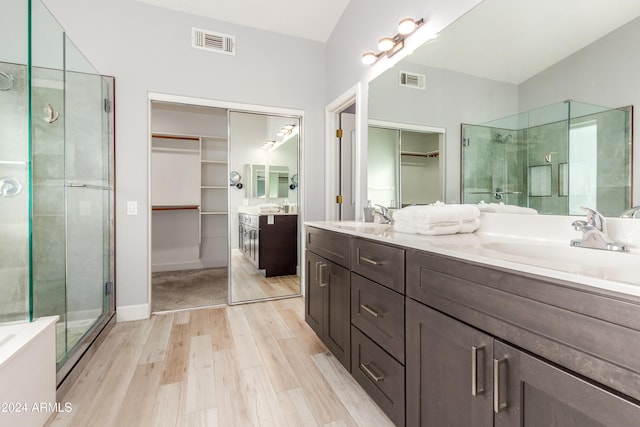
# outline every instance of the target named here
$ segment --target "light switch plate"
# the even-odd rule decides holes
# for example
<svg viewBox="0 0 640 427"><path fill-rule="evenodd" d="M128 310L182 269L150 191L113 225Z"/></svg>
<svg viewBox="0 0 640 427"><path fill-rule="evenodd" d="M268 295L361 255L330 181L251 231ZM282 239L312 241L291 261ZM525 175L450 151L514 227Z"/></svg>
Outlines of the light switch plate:
<svg viewBox="0 0 640 427"><path fill-rule="evenodd" d="M138 213L138 208L137 201L127 201L127 215L137 215Z"/></svg>

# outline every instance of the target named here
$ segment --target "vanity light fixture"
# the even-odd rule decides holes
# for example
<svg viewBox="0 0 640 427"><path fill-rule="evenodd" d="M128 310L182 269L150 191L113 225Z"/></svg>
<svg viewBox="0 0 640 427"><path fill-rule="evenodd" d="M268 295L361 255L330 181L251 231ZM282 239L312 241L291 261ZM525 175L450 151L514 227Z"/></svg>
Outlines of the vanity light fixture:
<svg viewBox="0 0 640 427"><path fill-rule="evenodd" d="M404 48L404 40L411 34L424 24L424 19L422 18L417 21L411 18L406 18L401 20L398 26L398 34L392 37L384 37L379 40L378 45L379 53L367 52L362 55L362 60L363 64L370 65L375 63L383 56L390 57Z"/></svg>

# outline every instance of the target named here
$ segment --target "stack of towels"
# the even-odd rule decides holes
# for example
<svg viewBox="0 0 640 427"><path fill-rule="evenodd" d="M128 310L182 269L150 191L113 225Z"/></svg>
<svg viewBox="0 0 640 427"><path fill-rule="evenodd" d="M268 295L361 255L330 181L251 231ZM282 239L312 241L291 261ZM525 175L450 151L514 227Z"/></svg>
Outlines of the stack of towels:
<svg viewBox="0 0 640 427"><path fill-rule="evenodd" d="M471 233L478 229L480 225L480 211L476 205L466 204L452 204L448 205L441 202L437 202L431 205L417 206L409 206L394 212L393 217L394 222L393 226L395 231L406 233L432 235L440 235L462 233Z"/></svg>
<svg viewBox="0 0 640 427"><path fill-rule="evenodd" d="M257 209L259 214L274 214L278 213L282 210L281 209L280 205L273 203L264 203L266 204L261 204L257 205Z"/></svg>
<svg viewBox="0 0 640 427"><path fill-rule="evenodd" d="M538 214L537 210L531 208L512 205L506 205L502 202L498 203L486 203L482 201L477 205L481 212L490 213L520 214Z"/></svg>

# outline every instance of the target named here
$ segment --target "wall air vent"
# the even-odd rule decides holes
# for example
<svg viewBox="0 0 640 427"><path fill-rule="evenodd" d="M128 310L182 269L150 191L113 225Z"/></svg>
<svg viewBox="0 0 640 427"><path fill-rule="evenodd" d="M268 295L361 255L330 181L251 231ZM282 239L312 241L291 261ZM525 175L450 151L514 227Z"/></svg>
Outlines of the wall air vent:
<svg viewBox="0 0 640 427"><path fill-rule="evenodd" d="M235 37L228 35L213 32L196 28L192 28L192 47L195 48L224 54L235 55L236 48L235 41Z"/></svg>
<svg viewBox="0 0 640 427"><path fill-rule="evenodd" d="M422 74L412 73L400 71L400 85L403 86L420 89L425 89L426 76Z"/></svg>

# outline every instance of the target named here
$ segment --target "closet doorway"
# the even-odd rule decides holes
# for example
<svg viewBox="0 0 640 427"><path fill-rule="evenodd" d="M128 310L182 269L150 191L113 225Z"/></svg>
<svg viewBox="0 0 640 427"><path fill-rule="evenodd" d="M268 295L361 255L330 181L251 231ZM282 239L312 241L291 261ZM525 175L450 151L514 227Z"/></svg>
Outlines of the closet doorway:
<svg viewBox="0 0 640 427"><path fill-rule="evenodd" d="M151 100L150 115L151 147L150 167L151 217L151 311L156 312L178 310L227 304L228 298L228 190L228 115L227 109Z"/></svg>
<svg viewBox="0 0 640 427"><path fill-rule="evenodd" d="M286 298L301 294L300 266L300 244L303 197L301 189L303 111L271 107L264 107L155 93L149 94L150 144L149 204L151 208L149 226L149 293L152 312L182 310L226 304L238 304L264 299Z"/></svg>

